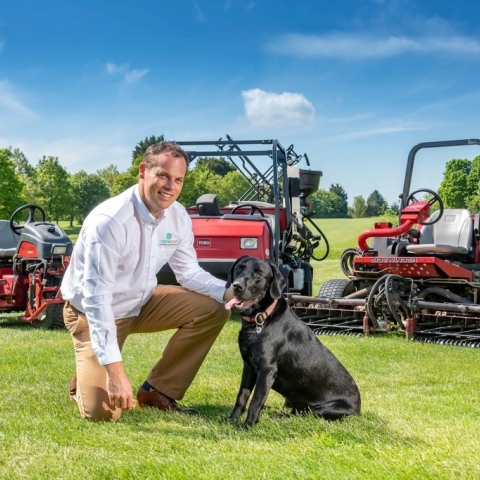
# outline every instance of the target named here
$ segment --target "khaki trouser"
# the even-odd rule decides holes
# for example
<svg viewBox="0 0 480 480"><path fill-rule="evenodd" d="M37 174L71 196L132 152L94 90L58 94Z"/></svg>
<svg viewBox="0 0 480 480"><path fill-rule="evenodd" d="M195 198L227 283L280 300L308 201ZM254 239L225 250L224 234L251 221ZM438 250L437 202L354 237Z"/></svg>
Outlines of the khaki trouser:
<svg viewBox="0 0 480 480"><path fill-rule="evenodd" d="M185 289L181 287L158 285L152 297L142 308L138 317L131 317L116 320L118 344L121 350L128 334L157 332L172 329L177 329L165 348L162 356L152 369L146 380L155 388L173 399L180 400L188 389L215 340L222 329L230 314L222 304L211 298ZM110 405L106 387L106 371L99 362L91 346L90 333L85 315L66 302L64 308L64 322L72 337L76 356L77 391L76 399L82 417L91 420L119 420L122 410Z"/></svg>

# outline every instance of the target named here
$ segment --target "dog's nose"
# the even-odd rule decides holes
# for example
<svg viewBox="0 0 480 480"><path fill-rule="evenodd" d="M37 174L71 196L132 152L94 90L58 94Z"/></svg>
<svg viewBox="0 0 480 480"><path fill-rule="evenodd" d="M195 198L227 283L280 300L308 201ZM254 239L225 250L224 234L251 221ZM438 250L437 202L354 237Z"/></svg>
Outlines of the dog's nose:
<svg viewBox="0 0 480 480"><path fill-rule="evenodd" d="M238 292L239 291L243 291L244 289L244 285L240 282L237 280L232 283L234 290Z"/></svg>

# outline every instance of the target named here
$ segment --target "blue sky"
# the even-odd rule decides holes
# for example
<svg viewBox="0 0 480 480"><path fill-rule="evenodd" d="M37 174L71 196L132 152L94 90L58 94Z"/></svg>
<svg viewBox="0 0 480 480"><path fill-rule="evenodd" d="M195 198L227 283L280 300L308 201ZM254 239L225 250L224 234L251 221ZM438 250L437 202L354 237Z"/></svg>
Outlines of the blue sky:
<svg viewBox="0 0 480 480"><path fill-rule="evenodd" d="M402 190L408 152L419 142L480 137L480 1L383 0L298 0L294 1L238 0L112 1L25 0L21 2L2 2L0 9L0 147L21 148L33 165L44 155L56 156L71 174L82 169L90 173L114 163L121 172L129 168L133 146L147 136L164 134L168 140L215 140L228 134L236 140L277 139L286 147L293 144L297 153L307 153L313 169L323 170L322 188L338 182L348 192L350 204L357 195L367 196L376 188L391 204ZM412 188L438 189L445 163L452 158L473 158L480 154L479 146L423 150L417 155Z"/></svg>

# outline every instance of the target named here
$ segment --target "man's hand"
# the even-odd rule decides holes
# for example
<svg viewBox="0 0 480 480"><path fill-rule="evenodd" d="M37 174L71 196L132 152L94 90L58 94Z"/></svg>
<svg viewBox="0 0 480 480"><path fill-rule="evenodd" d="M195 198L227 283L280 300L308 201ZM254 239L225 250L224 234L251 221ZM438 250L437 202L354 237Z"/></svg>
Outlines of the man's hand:
<svg viewBox="0 0 480 480"><path fill-rule="evenodd" d="M121 362L117 362L110 364L104 366L107 373L107 391L111 405L113 405L127 411L131 409L133 404L132 386L124 370L123 363Z"/></svg>
<svg viewBox="0 0 480 480"><path fill-rule="evenodd" d="M234 296L233 290L233 286L230 286L229 288L225 290L223 298L223 300L227 302L233 298Z"/></svg>

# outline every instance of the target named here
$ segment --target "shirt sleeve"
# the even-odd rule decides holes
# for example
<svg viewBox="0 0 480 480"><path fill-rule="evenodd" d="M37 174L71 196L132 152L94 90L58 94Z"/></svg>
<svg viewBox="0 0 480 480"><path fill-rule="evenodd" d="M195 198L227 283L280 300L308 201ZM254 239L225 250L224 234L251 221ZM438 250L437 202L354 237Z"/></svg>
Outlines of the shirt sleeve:
<svg viewBox="0 0 480 480"><path fill-rule="evenodd" d="M89 323L92 347L101 365L105 365L123 360L122 359L117 339L115 321L112 303L116 274L123 245L121 240L125 238L121 226L113 219L104 215L100 215L95 218L95 223L86 229L86 234L84 240L84 280L82 305Z"/></svg>
<svg viewBox="0 0 480 480"><path fill-rule="evenodd" d="M225 282L215 277L200 267L194 247L194 238L191 220L187 213L180 243L174 253L170 258L168 263L172 269L179 284L183 287L201 294L209 296L222 303L224 302L223 298L225 291Z"/></svg>

